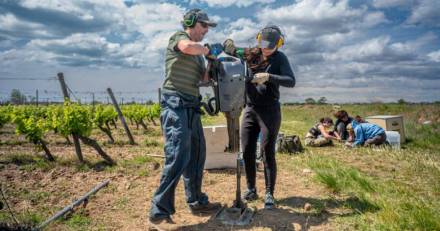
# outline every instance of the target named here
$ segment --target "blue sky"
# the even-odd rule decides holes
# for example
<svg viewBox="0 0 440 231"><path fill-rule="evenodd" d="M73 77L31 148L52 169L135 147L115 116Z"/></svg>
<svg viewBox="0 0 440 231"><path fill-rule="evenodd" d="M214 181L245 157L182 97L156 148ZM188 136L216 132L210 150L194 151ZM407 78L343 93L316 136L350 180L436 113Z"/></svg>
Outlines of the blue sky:
<svg viewBox="0 0 440 231"><path fill-rule="evenodd" d="M0 100L6 100L14 87L32 97L38 88L40 99L60 99L61 93L58 82L54 80L56 73L63 72L67 82L76 97L84 101L90 100L92 91L98 100L106 101L105 88L110 87L125 101L157 100L157 90L164 79L164 54L169 36L181 28L180 23L183 13L192 8L203 8L219 25L207 34L204 43L222 42L227 38L232 38L239 46L254 46L256 32L269 23L279 25L286 36L286 45L280 49L288 56L297 79L297 86L292 89L283 88L281 98L282 102L303 102L305 98L311 97L316 99L323 96L330 102L394 102L401 98L413 102L440 101L440 8L440 2L436 0L385 0L353 1L315 0L291 1L257 0L190 0L186 1L134 0L95 0L91 1L75 0L0 0Z"/></svg>

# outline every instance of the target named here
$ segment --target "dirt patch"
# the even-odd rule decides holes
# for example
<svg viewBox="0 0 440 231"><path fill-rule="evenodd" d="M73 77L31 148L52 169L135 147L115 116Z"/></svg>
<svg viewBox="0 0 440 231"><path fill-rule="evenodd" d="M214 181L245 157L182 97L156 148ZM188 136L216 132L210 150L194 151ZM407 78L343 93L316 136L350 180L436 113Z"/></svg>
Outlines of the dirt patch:
<svg viewBox="0 0 440 231"><path fill-rule="evenodd" d="M1 139L9 144L0 145L0 180L4 183L11 205L18 214L38 214L40 222L46 219L105 180L110 179L110 184L90 199L86 207L76 212L77 216L70 216L48 225L48 230L145 230L148 225L147 220L152 195L158 186L162 167L157 168L157 163L143 159L147 153L162 154L160 131L158 127L152 127L149 132L154 131L150 137L145 131L135 129L134 137L138 145L129 145L124 142L126 138L122 128L113 132L116 140L121 142L113 145L106 143L107 138L102 134L94 132L94 138L100 142L104 150L119 164L115 168L98 164L102 161L92 148L82 145L83 153L88 163L82 165L78 163L73 145L67 145L64 138L54 133L45 138L50 141L49 147L53 154L58 157L56 164L51 165L34 156L42 156L42 152L35 149L34 145L28 143L18 144L17 140L24 141L23 137L11 137L7 132L0 135ZM284 155L277 155L279 166L275 196L279 206L273 210L263 210L264 175L261 171L257 173L257 187L260 199L248 205L256 210L253 222L247 227L232 227L221 224L211 216L193 216L186 205L183 183L179 183L176 192L176 213L172 216L179 230L334 230L332 221L335 217L352 216L354 212L343 207L345 198L339 198L320 185L311 180L313 173L298 166L294 167L285 165L292 156ZM219 202L229 207L235 198L235 170L204 171L203 189L209 195L211 202ZM148 141L144 143L147 138L157 140L157 144ZM15 160L11 161L10 155L19 155ZM242 191L245 190L243 174L242 179ZM161 165L162 159L155 159Z"/></svg>

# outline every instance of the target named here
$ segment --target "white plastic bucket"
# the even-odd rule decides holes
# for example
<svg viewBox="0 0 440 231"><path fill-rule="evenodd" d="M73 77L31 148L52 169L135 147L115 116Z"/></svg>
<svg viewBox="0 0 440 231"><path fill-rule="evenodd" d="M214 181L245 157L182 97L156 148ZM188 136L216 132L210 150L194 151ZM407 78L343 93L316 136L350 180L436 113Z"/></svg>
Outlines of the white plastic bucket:
<svg viewBox="0 0 440 231"><path fill-rule="evenodd" d="M385 131L387 138L387 140L394 150L395 149L400 149L400 136L399 132L395 131Z"/></svg>

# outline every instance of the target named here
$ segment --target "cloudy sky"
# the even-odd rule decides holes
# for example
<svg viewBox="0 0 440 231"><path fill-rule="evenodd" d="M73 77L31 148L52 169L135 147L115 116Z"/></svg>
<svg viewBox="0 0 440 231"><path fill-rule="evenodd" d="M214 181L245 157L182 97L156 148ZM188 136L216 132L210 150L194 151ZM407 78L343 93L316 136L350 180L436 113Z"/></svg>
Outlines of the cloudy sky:
<svg viewBox="0 0 440 231"><path fill-rule="evenodd" d="M0 101L7 98L14 87L32 97L38 88L40 99L61 97L60 85L54 78L58 72L63 72L67 83L76 97L84 101L90 98L93 91L98 100L106 100L105 89L110 86L120 98L124 97L126 101L151 99L157 100L157 90L164 79L164 54L169 36L181 28L180 23L183 13L192 8L203 8L220 26L210 30L203 42L222 42L227 38L232 38L239 46L254 46L256 32L268 23L279 25L285 34L286 44L281 49L288 56L297 79L297 86L292 89L282 89L282 101L303 102L305 98L312 97L316 99L323 96L330 102L394 102L401 98L412 102L440 101L440 2L436 0L340 0L309 0L287 1L263 0L197 0L175 1L145 0L0 0Z"/></svg>

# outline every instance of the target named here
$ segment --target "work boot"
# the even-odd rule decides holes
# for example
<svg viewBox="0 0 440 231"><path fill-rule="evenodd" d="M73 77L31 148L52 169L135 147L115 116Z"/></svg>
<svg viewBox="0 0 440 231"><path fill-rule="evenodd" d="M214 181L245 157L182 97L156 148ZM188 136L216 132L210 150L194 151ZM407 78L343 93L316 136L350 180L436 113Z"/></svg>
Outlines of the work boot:
<svg viewBox="0 0 440 231"><path fill-rule="evenodd" d="M216 212L221 208L221 204L219 203L212 203L208 202L207 204L199 204L201 203L192 204L189 206L190 210L193 215L210 214Z"/></svg>
<svg viewBox="0 0 440 231"><path fill-rule="evenodd" d="M147 230L155 231L176 230L177 228L177 226L170 217L156 218L149 217L148 221L149 229Z"/></svg>
<svg viewBox="0 0 440 231"><path fill-rule="evenodd" d="M273 193L268 192L265 194L265 198L264 207L266 209L271 209L275 208L275 200L272 194Z"/></svg>
<svg viewBox="0 0 440 231"><path fill-rule="evenodd" d="M258 196L255 188L251 189L246 190L242 196L242 199L246 201L247 202L253 201L259 198L258 197Z"/></svg>

